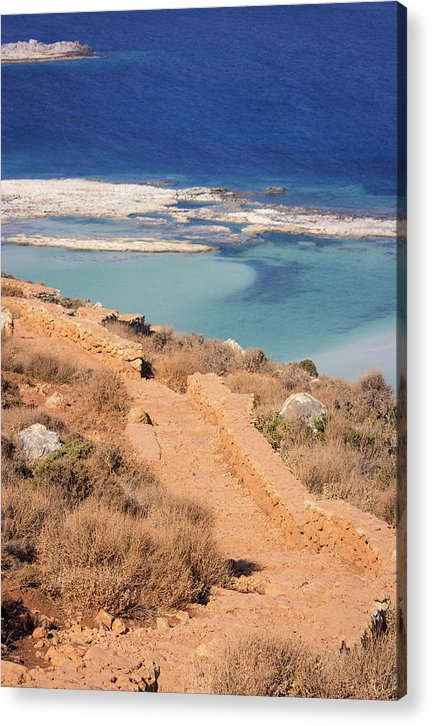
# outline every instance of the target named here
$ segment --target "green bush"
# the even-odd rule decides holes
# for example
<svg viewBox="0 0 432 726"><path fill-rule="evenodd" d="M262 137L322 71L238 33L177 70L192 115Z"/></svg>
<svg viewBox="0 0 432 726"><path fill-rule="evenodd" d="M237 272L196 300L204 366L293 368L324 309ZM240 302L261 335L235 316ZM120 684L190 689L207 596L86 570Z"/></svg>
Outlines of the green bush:
<svg viewBox="0 0 432 726"><path fill-rule="evenodd" d="M310 359L306 359L299 361L298 365L304 370L312 377L317 378L318 376L318 372L315 363Z"/></svg>
<svg viewBox="0 0 432 726"><path fill-rule="evenodd" d="M276 451L280 450L282 441L286 430L286 423L282 417L277 413L269 416L267 415L258 415L255 424L256 428L264 435L271 445Z"/></svg>
<svg viewBox="0 0 432 726"><path fill-rule="evenodd" d="M73 439L66 446L42 459L35 467L33 481L36 487L44 487L55 492L70 506L77 505L88 497L93 492L93 485L88 467L85 461L91 454L94 449L93 445L80 439Z"/></svg>

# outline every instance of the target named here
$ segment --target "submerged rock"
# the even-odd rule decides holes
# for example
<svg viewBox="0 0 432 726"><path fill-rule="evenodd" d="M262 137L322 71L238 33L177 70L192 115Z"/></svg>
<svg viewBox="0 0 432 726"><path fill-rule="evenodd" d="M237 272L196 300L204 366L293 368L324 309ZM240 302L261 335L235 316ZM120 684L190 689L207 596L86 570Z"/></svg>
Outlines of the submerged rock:
<svg viewBox="0 0 432 726"><path fill-rule="evenodd" d="M287 420L298 418L303 419L308 425L313 426L315 420L320 417L327 414L327 409L325 405L308 393L302 392L293 394L287 398L280 412L280 416Z"/></svg>
<svg viewBox="0 0 432 726"><path fill-rule="evenodd" d="M265 191L266 194L271 195L278 195L285 194L286 190L284 186L270 186L272 187L268 187Z"/></svg>
<svg viewBox="0 0 432 726"><path fill-rule="evenodd" d="M56 432L48 430L47 427L39 423L36 423L19 432L18 437L19 443L27 459L32 463L34 463L43 457L48 455L62 448L63 444L59 436Z"/></svg>

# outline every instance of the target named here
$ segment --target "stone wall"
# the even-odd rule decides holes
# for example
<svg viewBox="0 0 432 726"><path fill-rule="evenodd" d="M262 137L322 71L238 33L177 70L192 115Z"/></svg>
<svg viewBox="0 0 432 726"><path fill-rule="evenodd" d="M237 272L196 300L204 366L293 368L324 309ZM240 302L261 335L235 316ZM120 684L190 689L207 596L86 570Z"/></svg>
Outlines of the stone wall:
<svg viewBox="0 0 432 726"><path fill-rule="evenodd" d="M141 345L137 342L121 337L102 325L103 321L107 318L114 319L117 315L116 311L98 307L86 306L73 310L63 307L60 303L50 302L45 302L35 297L26 296L35 291L35 286L30 287L21 285L19 289L23 291L24 296L3 297L4 303L16 310L22 320L27 326L43 335L65 339L77 345L94 357L98 361L133 378L141 378L143 361ZM44 288L46 299L58 292ZM8 280L8 286L13 282Z"/></svg>
<svg viewBox="0 0 432 726"><path fill-rule="evenodd" d="M367 573L379 579L382 586L379 591L383 597L394 589L396 560L395 556L396 536L394 529L371 514L363 512L342 500L317 500L288 469L280 457L253 425L253 396L233 394L219 377L213 374L195 374L188 379L188 395L194 407L217 426L224 455L231 465L236 476L248 489L257 503L281 528L290 546L310 549L317 552L329 550L351 563L360 574Z"/></svg>

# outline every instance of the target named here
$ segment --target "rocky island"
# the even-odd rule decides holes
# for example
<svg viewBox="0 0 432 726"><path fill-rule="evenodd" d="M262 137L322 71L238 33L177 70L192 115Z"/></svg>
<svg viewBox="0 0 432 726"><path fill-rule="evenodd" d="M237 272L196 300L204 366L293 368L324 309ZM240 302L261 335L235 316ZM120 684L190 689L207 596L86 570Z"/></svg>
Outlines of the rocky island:
<svg viewBox="0 0 432 726"><path fill-rule="evenodd" d="M27 41L19 41L15 43L2 44L1 48L2 62L6 64L11 63L41 62L52 61L77 59L92 56L94 52L90 45L83 44L78 41L62 41L46 44L33 39Z"/></svg>

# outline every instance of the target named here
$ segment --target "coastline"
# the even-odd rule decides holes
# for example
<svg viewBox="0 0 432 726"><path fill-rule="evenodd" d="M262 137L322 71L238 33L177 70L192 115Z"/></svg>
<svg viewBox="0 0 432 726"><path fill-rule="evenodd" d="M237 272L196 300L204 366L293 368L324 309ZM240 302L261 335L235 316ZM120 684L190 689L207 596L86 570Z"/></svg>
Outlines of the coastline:
<svg viewBox="0 0 432 726"><path fill-rule="evenodd" d="M146 252L208 252L215 248L206 244L218 225L226 234L222 240L215 237L213 241L240 244L267 233L305 234L343 239L349 238L356 239L370 238L393 239L403 232L395 217L365 215L286 206L281 203L256 201L223 188L196 187L174 188L153 184L119 183L76 178L42 180L3 180L2 185L3 207L3 224L47 217L82 217L124 220L133 217L142 218L142 224L163 230L163 239L148 233L136 241L126 236L115 234L111 240L80 239L76 236L70 237L19 233L2 239L12 243L42 246L61 246L74 249L111 250ZM196 232L202 222L201 238L189 240L186 230L179 241L178 225Z"/></svg>

